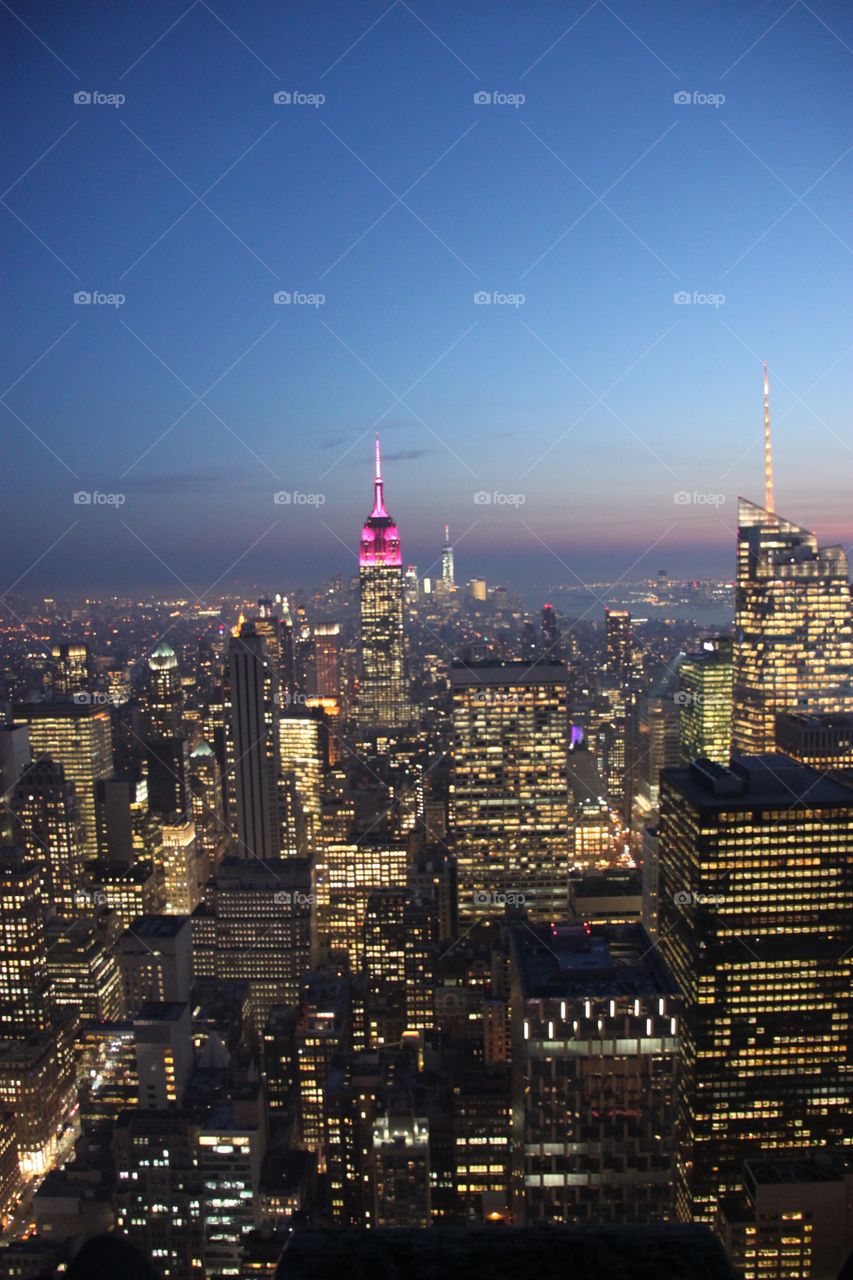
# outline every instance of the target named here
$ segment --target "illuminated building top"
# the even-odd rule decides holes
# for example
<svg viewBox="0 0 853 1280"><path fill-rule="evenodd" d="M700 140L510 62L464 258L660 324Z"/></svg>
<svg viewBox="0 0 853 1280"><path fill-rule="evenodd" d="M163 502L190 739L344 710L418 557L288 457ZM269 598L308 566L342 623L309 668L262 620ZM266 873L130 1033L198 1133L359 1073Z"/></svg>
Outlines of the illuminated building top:
<svg viewBox="0 0 853 1280"><path fill-rule="evenodd" d="M402 567L402 560L399 534L396 524L385 508L384 499L384 483L381 470L380 440L377 434L376 441L376 466L374 484L374 507L363 528L360 546L360 566L365 567L377 566Z"/></svg>

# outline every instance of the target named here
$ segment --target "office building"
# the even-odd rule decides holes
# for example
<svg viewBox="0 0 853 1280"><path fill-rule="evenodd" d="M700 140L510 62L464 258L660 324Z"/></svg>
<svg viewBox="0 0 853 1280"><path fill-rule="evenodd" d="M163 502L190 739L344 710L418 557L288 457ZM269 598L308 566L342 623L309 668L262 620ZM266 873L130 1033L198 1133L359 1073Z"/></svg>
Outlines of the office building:
<svg viewBox="0 0 853 1280"><path fill-rule="evenodd" d="M703 757L720 764L727 764L731 754L732 720L733 640L726 635L704 639L700 648L685 655L678 669L679 686L676 698L679 710L680 754L684 764Z"/></svg>
<svg viewBox="0 0 853 1280"><path fill-rule="evenodd" d="M560 923L529 928L519 925L512 927L513 1219L515 1223L649 1223L669 1220L674 1210L675 1154L673 1116L679 1043L679 997L672 977L641 925L587 926Z"/></svg>
<svg viewBox="0 0 853 1280"><path fill-rule="evenodd" d="M572 843L567 767L568 737L566 673L563 663L490 662L454 664L451 670L453 709L453 741L450 798L450 824L456 836L460 918L468 920L502 913L507 900L522 905L534 916L565 914Z"/></svg>
<svg viewBox="0 0 853 1280"><path fill-rule="evenodd" d="M736 619L733 667L733 748L740 753L755 755L775 751L776 713L853 712L853 626L848 559L842 546L820 547L815 534L741 498L738 513Z"/></svg>
<svg viewBox="0 0 853 1280"><path fill-rule="evenodd" d="M360 626L361 659L358 698L358 720L363 731L401 727L409 723L411 716L405 658L402 563L398 529L385 507L379 441L377 436L373 510L363 526L360 548Z"/></svg>
<svg viewBox="0 0 853 1280"><path fill-rule="evenodd" d="M231 704L231 742L233 746L233 833L238 843L238 855L245 858L271 859L280 856L282 837L281 808L279 794L280 767L278 681L264 641L252 624L243 624L240 635L232 637L229 647L229 673Z"/></svg>
<svg viewBox="0 0 853 1280"><path fill-rule="evenodd" d="M149 915L135 918L119 937L117 949L125 1002L129 1015L133 1017L145 1002L180 1003L189 999L192 974L191 924L187 916Z"/></svg>
<svg viewBox="0 0 853 1280"><path fill-rule="evenodd" d="M853 792L780 754L753 757L734 756L730 768L706 761L663 773L659 829L659 945L683 994L684 1010L678 1101L678 1208L681 1219L713 1223L721 1197L741 1191L744 1161L757 1156L847 1144L853 1140L853 1085L848 1067L853 1013Z"/></svg>
<svg viewBox="0 0 853 1280"><path fill-rule="evenodd" d="M63 765L47 756L42 756L25 769L12 794L12 807L16 813L21 843L39 868L43 900L46 907L51 907L62 917L70 918L79 913L77 897L83 881L84 857L80 813L74 784L67 779Z"/></svg>
<svg viewBox="0 0 853 1280"><path fill-rule="evenodd" d="M113 764L109 708L100 705L70 702L66 703L23 703L14 708L15 723L28 725L32 759L47 755L63 766L66 779L75 785L82 827L81 834L84 853L87 858L98 858L98 852L95 788L97 781L113 774Z"/></svg>

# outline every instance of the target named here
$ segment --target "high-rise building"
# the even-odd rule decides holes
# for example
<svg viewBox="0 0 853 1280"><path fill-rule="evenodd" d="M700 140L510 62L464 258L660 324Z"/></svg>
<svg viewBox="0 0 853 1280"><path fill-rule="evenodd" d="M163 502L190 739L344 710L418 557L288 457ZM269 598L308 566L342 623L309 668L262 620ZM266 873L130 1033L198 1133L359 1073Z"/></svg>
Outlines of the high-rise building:
<svg viewBox="0 0 853 1280"><path fill-rule="evenodd" d="M785 1276L804 1280L837 1280L853 1247L853 1215L850 1210L853 1194L853 1169L842 1153L822 1149L793 1158L780 1156L748 1161L745 1165L742 1194L724 1199L716 1226L729 1257L744 1280L784 1280Z"/></svg>
<svg viewBox="0 0 853 1280"><path fill-rule="evenodd" d="M402 563L399 533L396 524L385 508L379 441L377 435L373 509L363 527L360 548L360 587L361 665L358 702L358 719L363 730L400 727L411 721L405 659Z"/></svg>
<svg viewBox="0 0 853 1280"><path fill-rule="evenodd" d="M164 824L162 828L162 843L160 847L158 860L163 879L164 911L167 915L190 915L199 904L206 877L203 873L204 860L198 843L194 822L183 822Z"/></svg>
<svg viewBox="0 0 853 1280"><path fill-rule="evenodd" d="M78 1011L59 1008L53 1002L47 965L47 939L39 868L24 850L6 848L0 851L0 1103L14 1112L21 1172L26 1176L45 1172L56 1156L58 1131L65 1111L70 1104L75 1081L73 1047Z"/></svg>
<svg viewBox="0 0 853 1280"><path fill-rule="evenodd" d="M799 714L781 713L777 716L776 727L777 744L780 751L822 773L829 772L836 779L853 783L853 712L835 714Z"/></svg>
<svg viewBox="0 0 853 1280"><path fill-rule="evenodd" d="M684 1009L676 1118L678 1130L678 1210L682 1219L713 1223L721 1197L742 1190L743 1162L759 1154L849 1144L853 1138L853 1089L849 1068L853 1013L853 792L782 755L734 756L730 768L706 761L663 772L659 829L659 944L682 993Z"/></svg>
<svg viewBox="0 0 853 1280"><path fill-rule="evenodd" d="M296 1030L299 1106L302 1140L307 1149L317 1154L321 1170L325 1167L326 1155L325 1120L326 1107L325 1102L326 1084L333 1057L351 1047L352 1028L348 977L340 969L329 968L311 971L304 981Z"/></svg>
<svg viewBox="0 0 853 1280"><path fill-rule="evenodd" d="M605 671L620 684L625 684L631 671L632 651L632 623L630 611L607 608L605 612Z"/></svg>
<svg viewBox="0 0 853 1280"><path fill-rule="evenodd" d="M454 558L454 550L450 540L449 525L445 524L444 529L444 543L442 551L441 564L441 579L445 588L453 588L455 583Z"/></svg>
<svg viewBox="0 0 853 1280"><path fill-rule="evenodd" d="M561 634L553 604L545 603L542 609L540 626L542 654L550 660L554 661L562 659L561 642Z"/></svg>
<svg viewBox="0 0 853 1280"><path fill-rule="evenodd" d="M79 913L78 893L82 886L84 861L80 818L75 787L66 777L63 765L44 755L28 766L14 789L12 806L17 816L21 842L39 868L43 898L46 906L53 907L60 916L71 918Z"/></svg>
<svg viewBox="0 0 853 1280"><path fill-rule="evenodd" d="M136 917L118 940L117 954L121 972L125 1003L131 1018L147 1001L179 1003L189 1000L192 974L191 927L189 917L170 915Z"/></svg>
<svg viewBox="0 0 853 1280"><path fill-rule="evenodd" d="M52 646L52 657L55 665L54 680L54 687L57 694L68 695L80 691L88 691L91 677L90 668L90 657L88 645L82 642L64 642Z"/></svg>
<svg viewBox="0 0 853 1280"><path fill-rule="evenodd" d="M371 1177L374 1195L374 1222L377 1227L406 1228L426 1228L432 1226L430 1174L430 1138L428 1117L415 1115L402 1109L398 1112L389 1106L387 1113L377 1118L373 1128Z"/></svg>
<svg viewBox="0 0 853 1280"><path fill-rule="evenodd" d="M775 751L776 714L780 712L853 712L853 626L848 559L842 546L820 547L815 534L741 498L738 515L736 613L733 684L733 747L738 753L757 754Z"/></svg>
<svg viewBox="0 0 853 1280"><path fill-rule="evenodd" d="M46 965L45 903L42 876L39 867L28 851L5 849L0 852L0 1031L6 1036L24 1039L37 1032L44 1031L50 1024L49 980Z"/></svg>
<svg viewBox="0 0 853 1280"><path fill-rule="evenodd" d="M63 765L66 777L75 787L82 825L81 839L86 858L98 858L98 847L95 787L97 780L109 777L113 771L113 763L109 709L93 703L22 703L13 708L15 723L28 725L33 759L46 754Z"/></svg>
<svg viewBox="0 0 853 1280"><path fill-rule="evenodd" d="M116 1203L119 1228L142 1250L153 1259L166 1280L200 1280L204 1275L202 1260L202 1180L198 1165L200 1117L195 1111L140 1109L122 1110L113 1129L112 1144L117 1173Z"/></svg>
<svg viewBox="0 0 853 1280"><path fill-rule="evenodd" d="M189 755L191 813L194 821L198 840L208 874L215 866L224 853L227 842L227 830L224 819L221 771L215 752L207 741L201 740Z"/></svg>
<svg viewBox="0 0 853 1280"><path fill-rule="evenodd" d="M632 760L634 803L641 820L647 822L648 816L657 810L659 798L659 778L662 769L677 764L679 759L679 726L678 705L669 697L652 694L639 696L637 711L637 731Z"/></svg>
<svg viewBox="0 0 853 1280"><path fill-rule="evenodd" d="M280 759L282 772L293 774L295 794L299 804L304 825L304 845L307 850L313 851L319 838L322 801L322 784L325 765L325 728L322 712L300 707L291 707L281 715L279 722Z"/></svg>
<svg viewBox="0 0 853 1280"><path fill-rule="evenodd" d="M70 924L66 919L48 923L46 960L53 1001L56 1005L78 1010L82 1022L97 1022L120 1021L125 1015L125 1003L120 971L114 949L115 932L108 912L97 915L81 915Z"/></svg>
<svg viewBox="0 0 853 1280"><path fill-rule="evenodd" d="M674 1205L675 1159L673 1115L679 1042L679 998L674 980L641 925L541 925L534 928L521 924L512 927L513 1203L516 1223L646 1223L670 1219Z"/></svg>
<svg viewBox="0 0 853 1280"><path fill-rule="evenodd" d="M313 908L310 860L304 859L278 859L266 861L255 858L225 857L205 888L204 902L192 915L194 973L198 976L249 982L252 998L252 1012L257 1035L262 1035L272 1005L298 1003L301 979L309 967Z"/></svg>
<svg viewBox="0 0 853 1280"><path fill-rule="evenodd" d="M486 662L453 665L451 672L454 735L451 768L451 827L456 837L460 918L469 920L502 913L506 904L524 905L531 914L541 918L567 912L568 876L572 840L567 761L568 741L566 670L562 663Z"/></svg>
<svg viewBox="0 0 853 1280"><path fill-rule="evenodd" d="M246 858L269 859L279 857L282 838L281 806L279 793L280 767L278 681L264 642L251 623L245 623L239 636L232 637L229 648L229 669L231 700L231 744L233 749L234 809L232 826L239 844L238 855Z"/></svg>
<svg viewBox="0 0 853 1280"><path fill-rule="evenodd" d="M407 849L403 842L382 838L374 831L367 837L325 842L318 852L316 860L316 927L319 945L330 953L344 952L352 972L362 972L364 968L364 922L368 900L372 891L380 888L403 889L407 886L408 866Z"/></svg>
<svg viewBox="0 0 853 1280"><path fill-rule="evenodd" d="M178 737L182 735L183 692L177 658L171 647L162 641L148 657L145 688L145 701L147 724L146 737L153 740Z"/></svg>
<svg viewBox="0 0 853 1280"><path fill-rule="evenodd" d="M184 1002L151 1002L144 1003L133 1019L135 1048L140 1107L163 1110L180 1106L193 1067L193 1051L191 1035L190 1006Z"/></svg>
<svg viewBox="0 0 853 1280"><path fill-rule="evenodd" d="M325 698L341 699L341 675L340 668L341 646L341 628L339 622L319 622L314 626L315 679L317 696Z"/></svg>
<svg viewBox="0 0 853 1280"><path fill-rule="evenodd" d="M243 1237L259 1223L259 1193L262 1162L265 1149L265 1126L257 1096L218 1102L202 1125L199 1140L199 1167L203 1190L204 1273L210 1280L246 1274L242 1269Z"/></svg>
<svg viewBox="0 0 853 1280"><path fill-rule="evenodd" d="M676 700L679 707L681 759L686 763L704 757L720 764L727 764L731 755L732 717L733 640L726 636L715 636L704 640L700 649L687 653L679 666Z"/></svg>

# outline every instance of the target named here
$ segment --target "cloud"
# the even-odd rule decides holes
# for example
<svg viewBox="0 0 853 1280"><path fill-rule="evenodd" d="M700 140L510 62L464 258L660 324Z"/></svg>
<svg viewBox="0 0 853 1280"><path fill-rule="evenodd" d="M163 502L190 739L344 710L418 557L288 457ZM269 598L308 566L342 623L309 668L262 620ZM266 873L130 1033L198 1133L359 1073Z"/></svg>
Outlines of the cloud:
<svg viewBox="0 0 853 1280"><path fill-rule="evenodd" d="M394 462L416 460L436 452L436 450L429 448L421 449L406 449L388 452L383 451L383 462L387 461Z"/></svg>

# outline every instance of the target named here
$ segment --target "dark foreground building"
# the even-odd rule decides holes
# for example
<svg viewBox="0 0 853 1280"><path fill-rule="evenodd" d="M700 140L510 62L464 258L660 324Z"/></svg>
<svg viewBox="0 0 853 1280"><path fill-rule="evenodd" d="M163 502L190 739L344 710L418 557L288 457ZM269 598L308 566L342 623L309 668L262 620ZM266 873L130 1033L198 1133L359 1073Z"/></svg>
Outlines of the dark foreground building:
<svg viewBox="0 0 853 1280"><path fill-rule="evenodd" d="M278 1264L277 1280L353 1280L457 1280L481 1280L517 1280L521 1276L536 1276L538 1280L684 1280L737 1280L719 1242L703 1227L665 1225L650 1227L615 1227L593 1228L553 1227L548 1229L499 1227L479 1229L332 1231L297 1229Z"/></svg>

